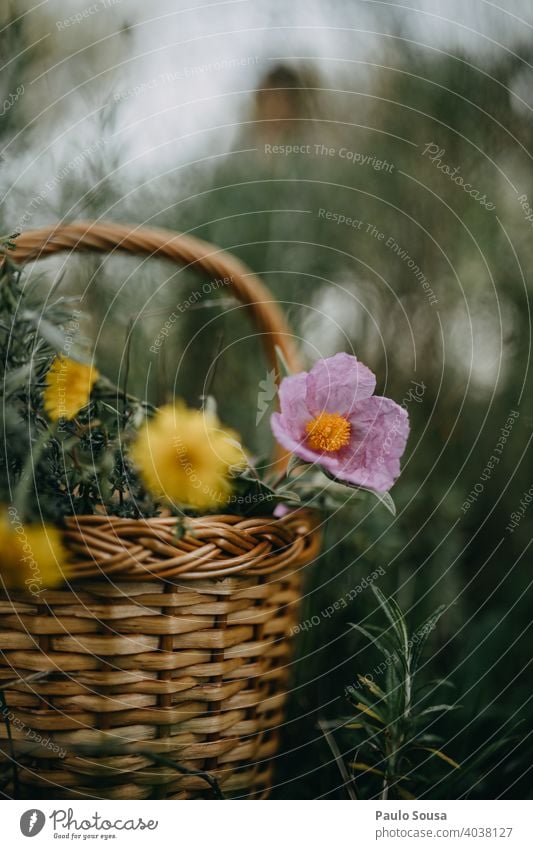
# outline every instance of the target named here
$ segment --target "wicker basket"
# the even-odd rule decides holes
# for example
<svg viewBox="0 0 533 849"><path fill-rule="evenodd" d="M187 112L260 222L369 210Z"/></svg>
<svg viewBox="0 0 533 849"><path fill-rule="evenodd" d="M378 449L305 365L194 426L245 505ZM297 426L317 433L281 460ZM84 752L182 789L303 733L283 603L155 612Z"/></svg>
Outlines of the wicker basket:
<svg viewBox="0 0 533 849"><path fill-rule="evenodd" d="M71 517L67 522L66 538L77 559L70 586L36 596L21 591L0 595L0 685L3 697L0 737L1 770L10 774L6 795L19 798L188 799L230 796L261 798L268 796L287 690L291 652L290 628L297 616L301 569L318 553L319 539L310 514L300 511L282 519L219 515L191 520L191 531L177 539L171 518L133 520L102 516ZM205 275L231 278L234 294L247 306L271 363L278 344L293 365L297 364L291 337L278 306L260 282L237 259L197 239L161 230L138 229L106 223L84 222L26 233L18 239L15 258L19 263L67 250L120 251L166 258L188 266Z"/></svg>

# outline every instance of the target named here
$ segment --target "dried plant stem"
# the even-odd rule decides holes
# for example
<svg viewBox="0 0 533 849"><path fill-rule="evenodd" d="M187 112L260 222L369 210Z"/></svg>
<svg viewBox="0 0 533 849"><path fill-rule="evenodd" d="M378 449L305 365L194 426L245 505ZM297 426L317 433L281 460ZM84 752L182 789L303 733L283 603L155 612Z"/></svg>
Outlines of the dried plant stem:
<svg viewBox="0 0 533 849"><path fill-rule="evenodd" d="M329 731L325 722L319 721L318 725L323 734L337 765L343 780L345 789L350 799L355 800L358 798L353 785L353 779L349 774L337 744L331 732Z"/></svg>
<svg viewBox="0 0 533 849"><path fill-rule="evenodd" d="M156 764L170 767L183 775L187 775L201 778L206 781L211 788L216 798L224 801L225 797L221 790L217 779L208 772L202 771L197 771L189 769L164 756L148 751L142 750L139 754L150 759Z"/></svg>
<svg viewBox="0 0 533 849"><path fill-rule="evenodd" d="M37 438L35 442L31 445L19 480L14 492L13 499L13 504L16 509L20 519L24 518L27 502L30 492L30 485L32 481L35 482L35 471L45 447L48 442L54 435L57 429L57 422L46 428Z"/></svg>

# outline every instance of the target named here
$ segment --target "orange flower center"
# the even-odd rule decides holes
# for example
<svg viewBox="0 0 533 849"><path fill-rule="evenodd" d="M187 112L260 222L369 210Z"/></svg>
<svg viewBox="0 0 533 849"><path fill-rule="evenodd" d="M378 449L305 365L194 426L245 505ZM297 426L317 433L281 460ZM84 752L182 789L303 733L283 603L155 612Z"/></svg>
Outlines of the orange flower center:
<svg viewBox="0 0 533 849"><path fill-rule="evenodd" d="M307 440L309 446L312 450L324 452L334 452L339 450L349 443L351 432L351 424L342 415L335 413L322 412L306 425L306 431L308 435Z"/></svg>

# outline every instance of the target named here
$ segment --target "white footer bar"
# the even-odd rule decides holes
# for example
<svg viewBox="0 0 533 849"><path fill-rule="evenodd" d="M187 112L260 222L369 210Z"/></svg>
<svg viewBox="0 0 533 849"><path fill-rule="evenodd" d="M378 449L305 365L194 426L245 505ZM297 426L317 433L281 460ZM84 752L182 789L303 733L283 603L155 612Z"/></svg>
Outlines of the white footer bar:
<svg viewBox="0 0 533 849"><path fill-rule="evenodd" d="M221 802L135 801L68 801L40 800L36 802L4 801L1 808L0 844L7 847L32 846L36 848L67 845L167 848L234 849L327 849L333 847L358 849L404 847L409 849L487 847L529 849L533 848L532 801L367 802L363 801L236 801L226 805Z"/></svg>

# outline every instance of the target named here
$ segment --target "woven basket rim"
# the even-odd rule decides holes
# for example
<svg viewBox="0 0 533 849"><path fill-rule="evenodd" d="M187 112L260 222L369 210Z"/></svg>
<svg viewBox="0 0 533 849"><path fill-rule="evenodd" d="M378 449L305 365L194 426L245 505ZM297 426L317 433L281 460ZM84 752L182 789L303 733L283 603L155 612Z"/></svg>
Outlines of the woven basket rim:
<svg viewBox="0 0 533 849"><path fill-rule="evenodd" d="M317 556L319 541L318 518L315 512L302 507L282 517L220 514L186 518L183 523L183 533L177 536L178 519L174 515L133 519L104 514L67 516L64 521L64 536L68 549L77 557L68 567L68 580L106 579L136 581L160 580L172 584L176 578L181 582L215 578L266 576L291 568L299 569Z"/></svg>

